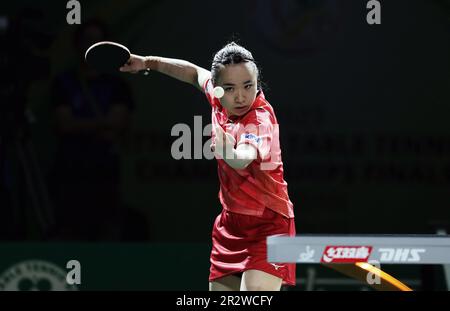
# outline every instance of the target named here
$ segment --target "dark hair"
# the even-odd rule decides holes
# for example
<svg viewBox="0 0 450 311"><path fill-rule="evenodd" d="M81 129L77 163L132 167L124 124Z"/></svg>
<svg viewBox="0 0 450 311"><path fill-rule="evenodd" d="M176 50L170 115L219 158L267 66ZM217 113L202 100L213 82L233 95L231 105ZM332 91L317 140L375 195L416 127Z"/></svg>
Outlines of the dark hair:
<svg viewBox="0 0 450 311"><path fill-rule="evenodd" d="M261 70L257 65L250 51L241 46L234 42L229 43L216 53L213 59L211 70L212 81L215 86L216 82L221 70L225 66L231 64L236 64L250 62L254 64L256 69L257 75L257 87L259 91L261 88L260 74Z"/></svg>

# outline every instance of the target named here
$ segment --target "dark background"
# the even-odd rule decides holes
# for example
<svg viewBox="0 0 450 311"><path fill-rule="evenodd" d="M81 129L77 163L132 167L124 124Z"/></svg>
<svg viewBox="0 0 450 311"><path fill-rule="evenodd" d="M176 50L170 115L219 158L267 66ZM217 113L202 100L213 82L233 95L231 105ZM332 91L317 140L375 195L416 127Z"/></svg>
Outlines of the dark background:
<svg viewBox="0 0 450 311"><path fill-rule="evenodd" d="M203 1L81 1L81 23L93 18L103 21L110 29L110 39L127 45L133 53L184 59L209 69L214 53L229 41L236 39L251 51L262 69L266 97L275 109L280 125L280 138L290 198L295 205L297 233L391 233L435 233L439 229L448 229L450 212L450 125L448 121L450 97L450 5L448 0L382 1L381 25L368 25L366 21L366 1ZM185 258L190 258L189 245L203 245L202 263L195 261L202 273L207 276L210 233L214 218L220 211L215 161L203 159L174 160L171 155L171 146L177 137L170 136L174 124L186 123L194 130L194 116L201 116L204 127L210 122L210 108L202 93L190 86L154 72L149 76L117 74L130 86L134 104L130 130L120 147L120 202L126 216L111 221L111 229L88 239L71 237L70 242L143 242L147 245L177 245ZM67 25L66 1L48 1L37 4L33 1L4 2L0 6L2 20L12 19L27 8L39 13L31 28L48 39L48 44L32 52L46 61L42 68L21 68L20 59L3 58L2 83L14 76L17 82L28 80L20 101L2 96L1 111L4 117L12 113L27 116L24 122L3 118L0 144L1 170L0 208L1 240L21 242L64 242L68 240L56 230L59 221L51 216L57 208L49 181L55 159L56 138L54 133L52 86L55 77L76 64L77 55L71 44L76 25ZM42 179L34 181L35 187L48 186L48 200L33 204L14 141L4 138L12 131L24 132L20 141L32 142ZM3 53L12 41L4 35L9 27L3 23L2 42ZM38 36L36 42L46 41Z"/></svg>

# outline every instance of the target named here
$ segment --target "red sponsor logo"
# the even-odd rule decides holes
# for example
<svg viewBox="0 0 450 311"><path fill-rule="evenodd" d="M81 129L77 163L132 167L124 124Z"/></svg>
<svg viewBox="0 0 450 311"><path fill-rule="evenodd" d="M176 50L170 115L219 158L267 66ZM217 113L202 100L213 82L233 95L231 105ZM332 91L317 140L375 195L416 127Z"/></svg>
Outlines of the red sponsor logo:
<svg viewBox="0 0 450 311"><path fill-rule="evenodd" d="M367 262L372 250L372 246L327 246L325 249L320 262L329 263L348 263L363 262Z"/></svg>

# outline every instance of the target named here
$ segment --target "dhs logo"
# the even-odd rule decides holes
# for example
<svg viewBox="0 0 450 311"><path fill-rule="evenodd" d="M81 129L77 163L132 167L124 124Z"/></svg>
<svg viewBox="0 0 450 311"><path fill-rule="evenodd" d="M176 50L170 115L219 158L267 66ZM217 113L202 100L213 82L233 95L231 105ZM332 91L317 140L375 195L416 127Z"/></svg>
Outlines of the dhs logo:
<svg viewBox="0 0 450 311"><path fill-rule="evenodd" d="M39 260L29 260L16 264L0 274L0 291L74 291L79 290L75 284L69 284L67 281L67 272L62 269L58 266L50 262Z"/></svg>
<svg viewBox="0 0 450 311"><path fill-rule="evenodd" d="M421 254L427 251L424 249L420 249L398 248L381 248L378 250L380 254L380 261L383 262L421 262Z"/></svg>

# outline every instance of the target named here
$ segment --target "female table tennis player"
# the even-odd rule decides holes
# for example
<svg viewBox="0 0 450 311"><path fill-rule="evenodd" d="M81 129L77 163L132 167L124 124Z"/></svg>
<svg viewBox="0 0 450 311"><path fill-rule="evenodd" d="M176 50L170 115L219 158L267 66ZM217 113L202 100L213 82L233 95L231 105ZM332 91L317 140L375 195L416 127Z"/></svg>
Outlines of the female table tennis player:
<svg viewBox="0 0 450 311"><path fill-rule="evenodd" d="M259 80L259 70L251 53L243 47L232 41L215 54L210 72L187 61L153 56L141 56L132 54L127 64L120 68L120 71L133 73L148 69L157 71L195 86L204 92L212 108L212 147L218 163L218 174L220 182L219 198L223 208L221 213L215 220L212 232L212 248L210 260L209 290L262 290L271 291L280 290L282 285L295 285L295 263L267 263L266 236L281 234L295 236L295 230L293 206L288 196L287 185L283 176L283 166L278 136L278 124L273 108L265 98Z"/></svg>

